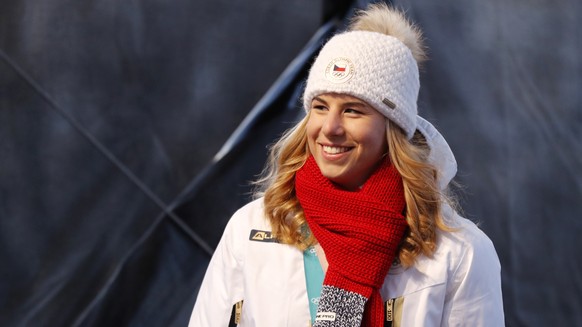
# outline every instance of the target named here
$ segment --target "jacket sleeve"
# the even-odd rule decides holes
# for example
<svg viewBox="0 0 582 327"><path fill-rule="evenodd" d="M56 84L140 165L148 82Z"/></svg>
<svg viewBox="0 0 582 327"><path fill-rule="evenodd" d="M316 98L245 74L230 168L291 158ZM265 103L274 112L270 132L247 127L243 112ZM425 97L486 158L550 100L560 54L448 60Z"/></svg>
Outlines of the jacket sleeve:
<svg viewBox="0 0 582 327"><path fill-rule="evenodd" d="M467 245L452 276L451 286L447 292L445 308L443 315L443 323L447 326L497 327L505 325L501 287L500 263L493 245L489 238L483 232L479 231L473 235L473 242Z"/></svg>
<svg viewBox="0 0 582 327"><path fill-rule="evenodd" d="M237 213L228 223L221 239L211 259L197 297L189 323L189 327L228 327L233 305L242 299L243 289L242 256L241 252L244 247L244 241L243 236L244 232L235 227Z"/></svg>

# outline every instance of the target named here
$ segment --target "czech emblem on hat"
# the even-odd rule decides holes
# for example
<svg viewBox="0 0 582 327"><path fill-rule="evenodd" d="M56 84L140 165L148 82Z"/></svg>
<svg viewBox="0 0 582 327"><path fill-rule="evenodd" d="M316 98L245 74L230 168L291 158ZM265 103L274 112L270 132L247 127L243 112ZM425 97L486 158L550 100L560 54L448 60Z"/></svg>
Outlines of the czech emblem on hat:
<svg viewBox="0 0 582 327"><path fill-rule="evenodd" d="M326 68L325 72L325 76L327 80L333 83L342 83L346 82L351 79L354 74L354 65L349 59L345 58L335 58L330 62Z"/></svg>

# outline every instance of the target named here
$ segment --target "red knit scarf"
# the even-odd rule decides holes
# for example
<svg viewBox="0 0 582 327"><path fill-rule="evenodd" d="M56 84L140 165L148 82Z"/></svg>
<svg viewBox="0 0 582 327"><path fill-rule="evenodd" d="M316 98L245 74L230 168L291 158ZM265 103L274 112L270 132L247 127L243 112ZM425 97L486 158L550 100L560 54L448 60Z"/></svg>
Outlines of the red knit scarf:
<svg viewBox="0 0 582 327"><path fill-rule="evenodd" d="M361 188L355 191L348 191L341 188L322 175L313 157L311 155L304 165L296 174L295 187L297 197L304 211L310 229L324 250L329 264L324 284L360 294L368 299L364 313L362 326L383 326L384 313L382 300L379 291L395 257L407 226L404 216L405 202L401 177L388 158L384 159L382 163Z"/></svg>

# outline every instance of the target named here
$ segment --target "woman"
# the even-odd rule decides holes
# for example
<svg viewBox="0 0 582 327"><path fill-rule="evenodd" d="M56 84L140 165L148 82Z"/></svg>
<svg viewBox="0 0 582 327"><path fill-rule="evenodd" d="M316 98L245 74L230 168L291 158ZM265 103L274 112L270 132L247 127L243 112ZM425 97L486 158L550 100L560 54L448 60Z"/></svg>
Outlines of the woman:
<svg viewBox="0 0 582 327"><path fill-rule="evenodd" d="M237 211L231 219L209 265L190 320L190 327L228 326L232 311L239 326L499 326L504 325L499 262L491 241L472 222L460 217L452 207L445 189L456 173L456 162L446 142L432 125L417 115L417 99L419 87L418 65L425 57L420 32L402 14L384 5L373 5L358 14L347 32L336 35L325 44L310 70L303 98L306 117L276 143L271 151L270 163L261 182L264 187L263 195Z"/></svg>

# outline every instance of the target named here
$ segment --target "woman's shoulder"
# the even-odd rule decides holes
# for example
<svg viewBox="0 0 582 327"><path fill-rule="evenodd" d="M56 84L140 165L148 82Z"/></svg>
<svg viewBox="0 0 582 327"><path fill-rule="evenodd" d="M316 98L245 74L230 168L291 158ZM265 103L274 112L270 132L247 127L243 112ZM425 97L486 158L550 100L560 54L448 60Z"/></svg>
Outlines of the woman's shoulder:
<svg viewBox="0 0 582 327"><path fill-rule="evenodd" d="M262 197L253 200L238 209L232 216L228 224L238 229L245 227L261 228L265 228L269 226L264 214L264 201Z"/></svg>
<svg viewBox="0 0 582 327"><path fill-rule="evenodd" d="M264 208L264 199L262 198L255 199L238 209L231 217L225 229L225 234L236 234L236 238L238 243L249 241L276 242L272 235L272 227L265 215Z"/></svg>
<svg viewBox="0 0 582 327"><path fill-rule="evenodd" d="M449 208L445 213L447 225L453 230L447 231L441 231L439 234L439 238L437 251L440 250L448 251L477 253L484 252L495 252L493 244L491 240L481 228L474 222L461 216L452 209Z"/></svg>
<svg viewBox="0 0 582 327"><path fill-rule="evenodd" d="M498 273L500 269L499 261L492 242L489 238L474 222L462 217L452 210L445 215L447 219L447 225L453 228L449 231L439 231L436 249L432 256L419 255L412 267L406 268L396 265L390 272L387 281L391 296L398 296L415 292L422 289L427 289L441 285L448 289L454 286L469 275Z"/></svg>
<svg viewBox="0 0 582 327"><path fill-rule="evenodd" d="M443 279L447 279L454 275L458 276L463 275L470 270L479 269L483 269L487 271L495 271L500 269L499 259L491 239L472 221L461 216L450 208L445 211L446 223L452 229L448 231L438 230L437 246L432 256L428 257L422 255L418 257L414 267L421 272L428 273L432 275L441 275Z"/></svg>
<svg viewBox="0 0 582 327"><path fill-rule="evenodd" d="M263 209L263 198L252 201L248 203L236 210L227 223L224 229L219 246L228 249L232 255L240 261L245 257L248 241L253 239L260 232L268 237L270 234L270 228L268 223L264 216Z"/></svg>
<svg viewBox="0 0 582 327"><path fill-rule="evenodd" d="M470 220L461 216L451 208L447 214L446 212L448 226L453 229L449 231L440 231L438 237L437 248L432 258L424 258L424 264L432 267L441 266L439 268L449 281L458 282L468 275L500 273L500 263L493 243L483 230L481 230L477 224Z"/></svg>

